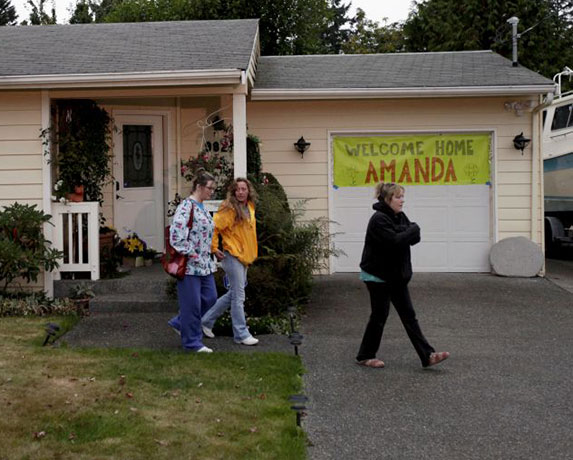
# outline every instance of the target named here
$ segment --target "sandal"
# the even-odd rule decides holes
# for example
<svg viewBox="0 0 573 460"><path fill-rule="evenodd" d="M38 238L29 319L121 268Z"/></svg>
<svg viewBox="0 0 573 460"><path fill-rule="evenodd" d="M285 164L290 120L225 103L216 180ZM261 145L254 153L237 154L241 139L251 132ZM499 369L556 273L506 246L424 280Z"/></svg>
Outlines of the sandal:
<svg viewBox="0 0 573 460"><path fill-rule="evenodd" d="M448 352L435 352L431 354L429 358L428 363L425 367L428 367L436 365L450 357L450 353Z"/></svg>
<svg viewBox="0 0 573 460"><path fill-rule="evenodd" d="M357 361L357 364L363 366L373 368L384 368L385 365L384 362L378 359L372 358L374 359L368 359L360 361Z"/></svg>

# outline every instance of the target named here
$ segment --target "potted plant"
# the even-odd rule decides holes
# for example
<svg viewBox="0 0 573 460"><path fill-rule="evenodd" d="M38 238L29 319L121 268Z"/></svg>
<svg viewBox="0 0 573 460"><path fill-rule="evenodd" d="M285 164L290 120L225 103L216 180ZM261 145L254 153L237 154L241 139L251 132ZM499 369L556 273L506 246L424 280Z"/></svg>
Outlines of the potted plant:
<svg viewBox="0 0 573 460"><path fill-rule="evenodd" d="M158 251L157 251L152 248L148 247L149 248L146 248L143 255L144 261L145 266L151 266L158 255Z"/></svg>
<svg viewBox="0 0 573 460"><path fill-rule="evenodd" d="M127 236L119 241L117 248L118 253L122 256L123 265L129 267L139 267L144 266L144 259L143 257L147 248L147 244L135 233L131 233Z"/></svg>
<svg viewBox="0 0 573 460"><path fill-rule="evenodd" d="M57 179L54 187L56 198L60 195L71 201L103 201L103 188L112 178L111 163L111 138L113 126L111 118L107 112L91 100L69 100L58 102L55 108L56 115L52 124L52 128L42 131L45 146L51 141L53 149L50 161L54 162L57 173Z"/></svg>
<svg viewBox="0 0 573 460"><path fill-rule="evenodd" d="M77 313L81 316L89 316L89 308L90 300L95 297L95 293L93 291L91 286L87 283L78 283L71 288L70 293L70 297L75 304Z"/></svg>

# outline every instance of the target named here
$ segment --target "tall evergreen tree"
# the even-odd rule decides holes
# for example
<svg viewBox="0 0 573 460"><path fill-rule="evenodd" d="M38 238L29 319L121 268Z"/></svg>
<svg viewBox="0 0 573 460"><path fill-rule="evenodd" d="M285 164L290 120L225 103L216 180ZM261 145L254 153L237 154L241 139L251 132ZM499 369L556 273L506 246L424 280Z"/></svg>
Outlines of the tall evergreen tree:
<svg viewBox="0 0 573 460"><path fill-rule="evenodd" d="M56 24L56 15L55 8L51 8L51 14L48 14L45 10L45 5L48 0L38 0L37 4L32 0L27 0L27 3L32 10L29 17L31 25L51 25Z"/></svg>
<svg viewBox="0 0 573 460"><path fill-rule="evenodd" d="M16 11L14 6L12 6L10 0L0 0L0 26L9 25L16 25L17 16Z"/></svg>
<svg viewBox="0 0 573 460"><path fill-rule="evenodd" d="M342 0L330 0L330 5L328 6L326 19L321 39L323 48L323 53L328 54L341 54L344 44L348 41L350 34L350 28L354 23L354 19L349 17L348 12L352 2L346 4L341 4Z"/></svg>
<svg viewBox="0 0 573 460"><path fill-rule="evenodd" d="M442 51L492 49L510 59L512 55L511 27L506 21L513 16L519 17L518 33L522 34L519 40L519 63L550 78L565 66L573 64L573 35L572 20L573 0L466 0L462 2L458 0L428 0L416 3L416 7L403 26L407 51Z"/></svg>

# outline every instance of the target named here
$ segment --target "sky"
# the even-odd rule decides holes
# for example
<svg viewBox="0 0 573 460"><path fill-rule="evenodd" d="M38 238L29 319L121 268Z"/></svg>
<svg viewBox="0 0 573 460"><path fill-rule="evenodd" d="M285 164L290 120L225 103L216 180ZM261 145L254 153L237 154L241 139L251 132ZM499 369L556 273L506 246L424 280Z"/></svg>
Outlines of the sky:
<svg viewBox="0 0 573 460"><path fill-rule="evenodd" d="M367 18L382 24L383 18L387 17L389 23L398 21L402 21L406 19L411 5L411 0L352 0L351 13L353 15L358 7L365 11ZM58 23L67 23L70 15L68 11L76 2L73 0L47 0L48 11L50 9L53 2L56 6L56 15ZM26 0L11 0L11 4L16 7L19 22L29 17L29 11ZM350 0L342 0L345 5Z"/></svg>

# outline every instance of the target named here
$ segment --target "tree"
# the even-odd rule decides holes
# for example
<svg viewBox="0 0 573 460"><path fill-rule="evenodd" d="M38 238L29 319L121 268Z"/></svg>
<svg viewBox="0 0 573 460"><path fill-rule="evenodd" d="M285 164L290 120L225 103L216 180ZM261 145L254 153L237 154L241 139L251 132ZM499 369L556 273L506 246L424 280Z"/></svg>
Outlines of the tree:
<svg viewBox="0 0 573 460"><path fill-rule="evenodd" d="M77 2L73 12L69 20L70 24L85 24L94 22L94 18L91 13L90 8L90 3L86 0L81 0Z"/></svg>
<svg viewBox="0 0 573 460"><path fill-rule="evenodd" d="M573 33L572 22L573 0L468 0L461 2L457 0L429 0L416 3L416 8L410 15L404 25L405 44L408 51L446 51L491 49L509 58L512 56L511 26L506 22L510 17L517 16L520 20L518 30L522 35L519 41L519 63L550 78L565 66L573 63Z"/></svg>
<svg viewBox="0 0 573 460"><path fill-rule="evenodd" d="M12 6L10 0L0 0L0 26L9 25L15 25L17 17L16 11L14 6Z"/></svg>
<svg viewBox="0 0 573 460"><path fill-rule="evenodd" d="M380 26L378 22L372 21L366 18L364 11L358 8L354 22L354 26L350 32L348 38L341 48L343 52L349 54L388 53L402 51L404 47L403 38L401 27L398 23L394 23L384 26Z"/></svg>
<svg viewBox="0 0 573 460"><path fill-rule="evenodd" d="M31 25L51 25L56 24L56 15L55 8L51 8L51 15L45 12L44 6L47 0L38 0L38 4L35 4L33 0L27 0L27 4L29 5L32 10L29 17Z"/></svg>
<svg viewBox="0 0 573 460"><path fill-rule="evenodd" d="M347 16L351 3L341 5L341 0L330 0L330 4L327 10L327 15L325 19L324 29L321 36L322 45L324 54L341 54L344 44L348 41L350 34L350 29L345 27L347 25L352 26L356 20Z"/></svg>
<svg viewBox="0 0 573 460"><path fill-rule="evenodd" d="M306 54L325 52L323 37L328 28L329 21L344 21L334 10L347 7L339 7L340 0L295 0L280 2L269 0L108 0L108 9L100 12L99 17L95 18L96 22L133 22L220 19L236 19L259 18L261 53L265 55ZM96 13L95 4L89 3L92 14ZM103 0L98 6L104 7Z"/></svg>

